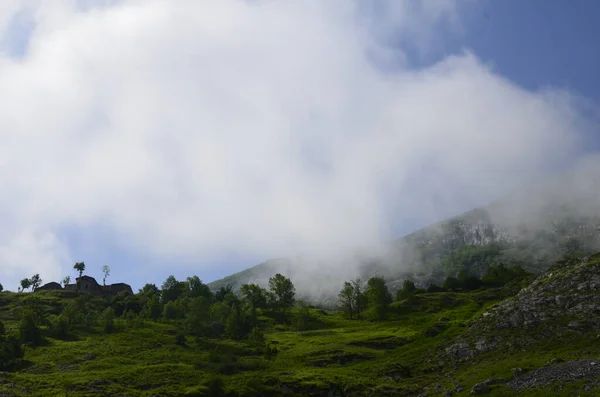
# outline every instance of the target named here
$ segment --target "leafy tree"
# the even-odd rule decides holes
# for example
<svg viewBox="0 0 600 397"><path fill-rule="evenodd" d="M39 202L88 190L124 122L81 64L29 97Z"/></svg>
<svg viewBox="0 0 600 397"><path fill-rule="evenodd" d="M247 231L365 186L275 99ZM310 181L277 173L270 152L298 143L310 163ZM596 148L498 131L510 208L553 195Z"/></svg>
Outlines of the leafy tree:
<svg viewBox="0 0 600 397"><path fill-rule="evenodd" d="M442 286L443 289L451 291L456 291L460 289L462 285L461 284L461 283L457 278L449 276L445 280Z"/></svg>
<svg viewBox="0 0 600 397"><path fill-rule="evenodd" d="M31 310L25 310L22 315L19 325L19 335L22 342L28 344L32 346L39 346L43 339L41 331L39 327L36 323L36 318L34 312Z"/></svg>
<svg viewBox="0 0 600 397"><path fill-rule="evenodd" d="M0 370L8 370L14 365L16 361L22 358L24 354L18 339L11 337L6 336L4 323L0 320Z"/></svg>
<svg viewBox="0 0 600 397"><path fill-rule="evenodd" d="M213 298L213 294L209 287L200 280L198 276L187 277L187 283L189 287L189 296L194 298L197 297L203 297L212 303Z"/></svg>
<svg viewBox="0 0 600 397"><path fill-rule="evenodd" d="M310 313L308 305L303 301L298 301L297 306L298 304L298 312L296 318L296 322L295 326L298 331L304 331L309 329L310 317Z"/></svg>
<svg viewBox="0 0 600 397"><path fill-rule="evenodd" d="M399 289L396 293L396 300L401 300L408 299L410 300L416 293L417 289L413 281L408 279L407 279L403 281L403 285L401 289Z"/></svg>
<svg viewBox="0 0 600 397"><path fill-rule="evenodd" d="M22 292L31 287L31 280L27 278L26 279L22 279L20 282L20 291Z"/></svg>
<svg viewBox="0 0 600 397"><path fill-rule="evenodd" d="M105 333L108 334L114 332L115 326L114 327L114 322L115 312L114 311L110 306L103 311L101 316L100 318L101 324Z"/></svg>
<svg viewBox="0 0 600 397"><path fill-rule="evenodd" d="M269 285L271 301L272 306L275 310L279 310L285 313L287 309L293 307L295 303L295 288L290 279L278 273L273 277L269 279Z"/></svg>
<svg viewBox="0 0 600 397"><path fill-rule="evenodd" d="M230 338L237 339L242 339L249 331L249 326L247 321L246 316L241 307L241 302L237 299L233 300L232 298L231 304L231 308L230 313L227 319L225 327L225 331Z"/></svg>
<svg viewBox="0 0 600 397"><path fill-rule="evenodd" d="M107 278L110 274L110 267L107 265L103 265L102 269L103 275L104 273L103 281L103 285L106 285L106 280Z"/></svg>
<svg viewBox="0 0 600 397"><path fill-rule="evenodd" d="M196 336L203 336L206 332L206 327L210 317L210 301L203 296L199 296L190 299L186 313L185 325L189 333Z"/></svg>
<svg viewBox="0 0 600 397"><path fill-rule="evenodd" d="M354 304L354 288L351 282L346 281L341 291L339 292L338 296L340 307L348 316L351 320L355 311Z"/></svg>
<svg viewBox="0 0 600 397"><path fill-rule="evenodd" d="M65 276L67 277L64 277L62 281L63 287L65 287L70 284L71 279L70 276Z"/></svg>
<svg viewBox="0 0 600 397"><path fill-rule="evenodd" d="M147 283L144 286L139 292L141 295L150 296L154 295L160 298L161 294L161 290L154 284Z"/></svg>
<svg viewBox="0 0 600 397"><path fill-rule="evenodd" d="M445 290L445 289L438 285L434 283L433 283L429 285L426 290L427 293L431 293L444 292Z"/></svg>
<svg viewBox="0 0 600 397"><path fill-rule="evenodd" d="M170 301L165 304L164 303L163 312L163 317L167 320L172 320L176 319L180 317L180 313L179 306L175 301Z"/></svg>
<svg viewBox="0 0 600 397"><path fill-rule="evenodd" d="M231 285L226 285L228 286L221 286L217 291L214 296L214 300L217 302L223 302L228 294L233 293L233 289Z"/></svg>
<svg viewBox="0 0 600 397"><path fill-rule="evenodd" d="M0 292L4 291L3 290L3 286L4 285L0 284Z"/></svg>
<svg viewBox="0 0 600 397"><path fill-rule="evenodd" d="M35 291L42 283L42 279L41 279L39 274L35 274L30 280L30 285L32 289L33 290Z"/></svg>
<svg viewBox="0 0 600 397"><path fill-rule="evenodd" d="M255 284L243 284L240 290L242 295L248 304L250 308L251 312L251 317L254 324L256 322L257 314L256 316L257 309L265 309L267 302L267 291L259 286Z"/></svg>
<svg viewBox="0 0 600 397"><path fill-rule="evenodd" d="M362 308L366 306L367 302L367 298L362 290L362 286L363 282L360 278L356 278L356 279L352 281L353 293L353 308L356 313L359 320L361 319L361 314Z"/></svg>
<svg viewBox="0 0 600 397"><path fill-rule="evenodd" d="M152 319L152 320L156 320L159 319L162 313L163 308L158 295L153 294L147 302L146 305L148 317Z"/></svg>
<svg viewBox="0 0 600 397"><path fill-rule="evenodd" d="M477 276L470 274L465 270L461 270L457 277L460 283L462 288L466 290L475 290L481 287L482 283L480 279Z"/></svg>
<svg viewBox="0 0 600 397"><path fill-rule="evenodd" d="M188 283L179 281L172 275L165 280L162 286L161 291L162 303L165 304L169 302L174 301L181 297L185 293L189 290Z"/></svg>
<svg viewBox="0 0 600 397"><path fill-rule="evenodd" d="M368 299L372 315L375 320L381 320L385 319L387 308L391 302L392 298L383 277L375 276L369 279L367 283L367 289L365 293Z"/></svg>
<svg viewBox="0 0 600 397"><path fill-rule="evenodd" d="M83 273L84 272L86 267L84 262L78 262L74 264L74 269L79 272L79 277L81 277Z"/></svg>

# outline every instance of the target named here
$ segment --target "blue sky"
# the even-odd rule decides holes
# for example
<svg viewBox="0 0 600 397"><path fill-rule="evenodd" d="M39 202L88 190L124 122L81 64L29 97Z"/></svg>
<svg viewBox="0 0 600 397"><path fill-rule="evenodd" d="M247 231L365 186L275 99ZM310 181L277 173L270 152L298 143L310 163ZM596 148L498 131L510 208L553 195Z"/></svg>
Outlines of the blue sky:
<svg viewBox="0 0 600 397"><path fill-rule="evenodd" d="M208 282L274 257L324 251L395 238L434 221L486 203L511 190L544 176L599 148L595 125L600 94L598 45L600 5L595 0L409 1L323 5L318 2L252 3L237 1L180 9L169 3L134 3L125 1L87 1L76 7L66 0L37 6L10 0L0 14L0 80L6 112L0 114L0 125L6 145L2 187L11 192L0 205L6 224L0 232L0 258L5 264L0 280L6 287L35 270L47 281L71 273L72 261L86 261L91 275L100 276L103 263L112 266L112 281L143 280L131 284L138 289L145 282L161 283L170 273L182 278L194 274Z"/></svg>

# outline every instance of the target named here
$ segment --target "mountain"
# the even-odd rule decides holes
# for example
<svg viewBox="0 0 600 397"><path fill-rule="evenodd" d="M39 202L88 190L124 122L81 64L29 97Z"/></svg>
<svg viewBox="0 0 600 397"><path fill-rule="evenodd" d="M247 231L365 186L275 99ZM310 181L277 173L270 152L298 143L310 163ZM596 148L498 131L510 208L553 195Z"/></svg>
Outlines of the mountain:
<svg viewBox="0 0 600 397"><path fill-rule="evenodd" d="M327 258L301 257L270 260L243 271L208 284L213 290L230 284L235 290L245 283L256 283L264 287L273 274L281 273L292 279L300 296L311 301L330 301L335 298L344 281L357 277L365 279L373 275L384 276L392 290L396 289L404 279L411 279L421 286L442 282L446 276L454 276L461 271L481 276L491 264L518 265L532 272L539 273L566 255L578 255L600 249L600 167L593 161L539 184L524 188L491 204L439 222L423 228L403 237L368 250L359 250Z"/></svg>

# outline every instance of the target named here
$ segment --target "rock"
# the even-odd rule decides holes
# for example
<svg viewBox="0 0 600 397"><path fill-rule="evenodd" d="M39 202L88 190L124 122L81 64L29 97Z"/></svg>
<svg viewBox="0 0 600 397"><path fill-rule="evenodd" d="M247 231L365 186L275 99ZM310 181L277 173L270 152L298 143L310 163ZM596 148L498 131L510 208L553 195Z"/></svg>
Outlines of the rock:
<svg viewBox="0 0 600 397"><path fill-rule="evenodd" d="M564 361L563 359L559 358L553 358L552 360L551 358L550 364L554 365L555 364L563 363Z"/></svg>
<svg viewBox="0 0 600 397"><path fill-rule="evenodd" d="M455 386L454 391L458 393L459 392L463 391L464 389L464 388L461 383L457 383Z"/></svg>
<svg viewBox="0 0 600 397"><path fill-rule="evenodd" d="M572 321L568 323L567 327L571 329L578 330L583 328L582 324L578 321Z"/></svg>
<svg viewBox="0 0 600 397"><path fill-rule="evenodd" d="M472 389L470 394L473 395L488 393L490 390L490 389L487 383L482 382L474 385Z"/></svg>
<svg viewBox="0 0 600 397"><path fill-rule="evenodd" d="M454 392L451 390L446 390L443 396L445 397L449 397L453 396Z"/></svg>
<svg viewBox="0 0 600 397"><path fill-rule="evenodd" d="M511 370L513 374L513 377L516 377L524 373L524 370L522 368L518 367L514 368L511 369Z"/></svg>
<svg viewBox="0 0 600 397"><path fill-rule="evenodd" d="M84 360L93 360L97 357L96 356L95 354L90 352L85 355Z"/></svg>
<svg viewBox="0 0 600 397"><path fill-rule="evenodd" d="M437 393L439 393L443 390L443 386L440 384L436 384L434 387L434 391Z"/></svg>
<svg viewBox="0 0 600 397"><path fill-rule="evenodd" d="M503 378L489 378L491 379L486 379L483 383L487 384L488 385L492 385L503 384L508 382L508 380Z"/></svg>

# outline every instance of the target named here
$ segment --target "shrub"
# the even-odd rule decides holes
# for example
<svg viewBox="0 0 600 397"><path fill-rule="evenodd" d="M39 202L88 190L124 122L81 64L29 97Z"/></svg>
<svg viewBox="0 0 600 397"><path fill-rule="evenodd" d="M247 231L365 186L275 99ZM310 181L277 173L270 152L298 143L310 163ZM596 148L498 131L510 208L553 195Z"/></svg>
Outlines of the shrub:
<svg viewBox="0 0 600 397"><path fill-rule="evenodd" d="M104 333L109 334L114 332L115 328L114 322L115 314L113 308L109 307L104 310L100 318L102 327L104 332Z"/></svg>
<svg viewBox="0 0 600 397"><path fill-rule="evenodd" d="M41 331L35 321L35 316L33 312L29 310L25 310L23 314L19 324L19 337L22 342L28 344L32 346L38 346L42 343L43 339Z"/></svg>

